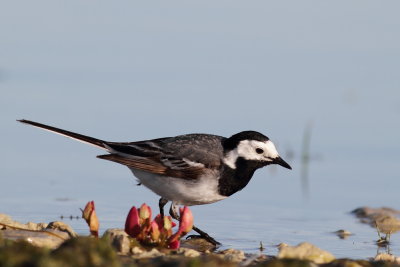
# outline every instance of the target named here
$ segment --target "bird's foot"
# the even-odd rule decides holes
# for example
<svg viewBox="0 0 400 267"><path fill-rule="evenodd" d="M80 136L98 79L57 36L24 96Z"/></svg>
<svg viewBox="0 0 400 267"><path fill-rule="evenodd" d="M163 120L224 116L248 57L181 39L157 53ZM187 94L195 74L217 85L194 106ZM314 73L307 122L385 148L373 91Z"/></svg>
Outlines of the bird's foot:
<svg viewBox="0 0 400 267"><path fill-rule="evenodd" d="M195 226L193 224L193 228L192 229L200 235L198 236L196 236L204 239L215 246L217 246L221 245L221 243L217 241L206 233ZM173 202L170 208L170 213L171 217L179 221L178 208ZM194 237L197 235L192 235L189 237L193 236ZM161 204L161 200L160 198L160 202Z"/></svg>
<svg viewBox="0 0 400 267"><path fill-rule="evenodd" d="M217 241L212 237L206 233L195 226L193 226L193 230L197 232L200 235L189 235L188 238L202 238L214 245L216 246L220 246L221 244L221 243Z"/></svg>

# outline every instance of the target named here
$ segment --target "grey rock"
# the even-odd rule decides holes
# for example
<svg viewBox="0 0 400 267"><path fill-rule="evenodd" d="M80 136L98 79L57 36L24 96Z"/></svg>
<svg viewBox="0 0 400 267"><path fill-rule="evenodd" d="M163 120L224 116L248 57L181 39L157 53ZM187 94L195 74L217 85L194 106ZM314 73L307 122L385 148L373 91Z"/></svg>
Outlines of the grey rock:
<svg viewBox="0 0 400 267"><path fill-rule="evenodd" d="M317 247L309 243L305 242L295 246L280 246L279 249L278 258L283 259L290 259L309 260L314 262L320 264L328 263L334 260L335 258L332 254Z"/></svg>
<svg viewBox="0 0 400 267"><path fill-rule="evenodd" d="M201 255L201 253L193 249L187 248L181 248L183 247L179 248L176 252L176 255L181 255L187 257L197 257Z"/></svg>
<svg viewBox="0 0 400 267"><path fill-rule="evenodd" d="M29 222L24 224L13 220L12 219L11 217L5 214L0 214L0 229L16 229L23 230L21 229L29 230L38 231L42 230L46 228L48 224L44 223L37 223Z"/></svg>
<svg viewBox="0 0 400 267"><path fill-rule="evenodd" d="M393 255L384 253L381 253L375 256L374 261L383 261L392 262L398 264L400 264L400 257L397 257Z"/></svg>
<svg viewBox="0 0 400 267"><path fill-rule="evenodd" d="M67 224L63 222L57 221L53 222L50 222L45 228L45 229L52 230L58 230L66 233L70 236L68 237L76 237L78 236L76 232Z"/></svg>
<svg viewBox="0 0 400 267"><path fill-rule="evenodd" d="M41 247L45 247L49 248L54 249L61 245L65 240L69 239L69 235L67 233L56 230L41 231L27 230L17 230L7 229L1 231L2 236L4 239L17 240L24 240L36 246Z"/></svg>
<svg viewBox="0 0 400 267"><path fill-rule="evenodd" d="M342 229L338 230L334 232L340 239L346 239L351 235L353 234L350 231Z"/></svg>
<svg viewBox="0 0 400 267"><path fill-rule="evenodd" d="M66 224L62 222L53 222L49 224L45 223L37 223L29 222L25 224L15 221L9 216L4 214L0 214L0 227L3 238L13 240L24 240L36 246L43 247L47 247L53 249L57 248L63 242L71 237L77 236L71 227Z"/></svg>
<svg viewBox="0 0 400 267"><path fill-rule="evenodd" d="M222 251L218 254L217 255L224 259L224 260L232 262L240 262L247 258L246 257L243 251L239 250L231 249L227 249Z"/></svg>
<svg viewBox="0 0 400 267"><path fill-rule="evenodd" d="M138 247L134 247L131 249L132 257L136 259L153 258L164 256L166 255L155 248L153 248L149 251L144 250Z"/></svg>
<svg viewBox="0 0 400 267"><path fill-rule="evenodd" d="M128 234L123 230L121 229L108 229L103 235L103 237L107 237L110 241L112 245L117 251L119 253L125 255L129 254L130 250L130 242Z"/></svg>

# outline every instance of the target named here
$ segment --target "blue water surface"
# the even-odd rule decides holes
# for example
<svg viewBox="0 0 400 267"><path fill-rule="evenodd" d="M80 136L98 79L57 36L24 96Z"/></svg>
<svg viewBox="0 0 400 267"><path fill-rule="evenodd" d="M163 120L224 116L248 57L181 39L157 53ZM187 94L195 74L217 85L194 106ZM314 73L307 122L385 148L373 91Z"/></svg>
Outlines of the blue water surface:
<svg viewBox="0 0 400 267"><path fill-rule="evenodd" d="M159 198L136 182L127 168L95 158L104 151L16 122L23 117L110 141L134 141L190 133L210 133L228 136L243 130L257 130L269 136L276 144L281 154L293 167L293 171L273 166L257 171L249 185L242 191L223 201L209 205L192 207L197 225L223 243L223 248L230 247L257 254L261 241L267 249L263 253L273 255L277 253L276 245L283 242L292 245L307 241L333 253L337 257L367 258L376 256L378 249L374 242L378 237L374 228L360 223L349 211L362 206L400 208L399 194L400 132L400 82L398 72L400 68L399 2L351 1L297 1L281 2L203 1L196 3L177 1L140 2L136 1L108 2L73 1L63 2L40 0L23 4L11 1L0 3L0 148L0 211L22 222L46 222L63 219L81 234L87 234L88 230L83 220L65 218L78 216L87 201L95 201L102 231L110 228L123 227L126 214L132 205L140 206L144 201L156 210ZM308 166L308 185L304 182L302 161L304 150L310 158ZM394 255L400 255L399 235L393 234L390 250ZM343 241L331 232L346 229L354 234ZM311 134L309 147L305 146L304 136L308 129Z"/></svg>

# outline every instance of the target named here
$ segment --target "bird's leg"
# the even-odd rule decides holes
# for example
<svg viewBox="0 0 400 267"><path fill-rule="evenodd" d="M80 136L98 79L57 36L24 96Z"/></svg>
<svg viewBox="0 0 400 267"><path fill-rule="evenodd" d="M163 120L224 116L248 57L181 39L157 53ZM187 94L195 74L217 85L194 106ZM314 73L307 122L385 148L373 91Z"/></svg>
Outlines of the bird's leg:
<svg viewBox="0 0 400 267"><path fill-rule="evenodd" d="M178 214L178 210L176 209L178 209L177 204L176 206L174 202L171 203L173 204L171 204L169 212L172 218L176 220L179 220L180 218Z"/></svg>
<svg viewBox="0 0 400 267"><path fill-rule="evenodd" d="M192 229L196 232L203 238L212 244L216 246L221 245L221 243L220 243L210 236L205 232L193 225ZM175 219L175 220L179 220L179 216L177 211L177 207L173 201L170 208L170 213L171 217Z"/></svg>
<svg viewBox="0 0 400 267"><path fill-rule="evenodd" d="M164 206L167 204L168 200L164 198L160 198L159 203L160 214L163 219L164 216Z"/></svg>

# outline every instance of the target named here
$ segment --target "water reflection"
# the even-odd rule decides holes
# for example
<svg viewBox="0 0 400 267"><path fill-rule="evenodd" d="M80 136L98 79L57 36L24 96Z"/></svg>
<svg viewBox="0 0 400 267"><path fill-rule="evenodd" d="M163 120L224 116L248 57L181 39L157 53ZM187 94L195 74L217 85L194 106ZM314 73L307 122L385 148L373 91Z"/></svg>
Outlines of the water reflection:
<svg viewBox="0 0 400 267"><path fill-rule="evenodd" d="M309 198L309 176L308 178L309 173L310 151L311 136L312 128L312 122L309 122L306 127L304 131L302 143L301 156L301 173L302 189L303 197Z"/></svg>

